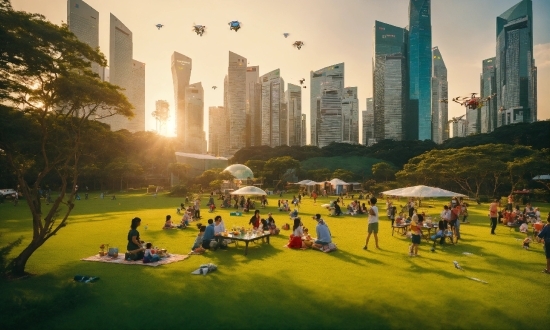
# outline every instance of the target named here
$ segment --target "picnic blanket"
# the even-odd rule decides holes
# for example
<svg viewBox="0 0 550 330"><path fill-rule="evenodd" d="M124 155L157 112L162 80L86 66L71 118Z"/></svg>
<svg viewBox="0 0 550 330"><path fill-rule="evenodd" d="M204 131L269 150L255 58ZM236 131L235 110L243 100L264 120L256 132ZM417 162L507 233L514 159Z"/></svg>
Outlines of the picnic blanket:
<svg viewBox="0 0 550 330"><path fill-rule="evenodd" d="M168 264L180 261L187 259L190 256L188 255L170 254L170 256L163 258L157 262L145 263L141 260L133 261L129 261L124 259L124 253L120 253L117 258L113 258L109 256L105 256L101 257L98 255L94 255L80 260L86 261L99 262L120 264L133 265L140 265L156 267L161 265Z"/></svg>

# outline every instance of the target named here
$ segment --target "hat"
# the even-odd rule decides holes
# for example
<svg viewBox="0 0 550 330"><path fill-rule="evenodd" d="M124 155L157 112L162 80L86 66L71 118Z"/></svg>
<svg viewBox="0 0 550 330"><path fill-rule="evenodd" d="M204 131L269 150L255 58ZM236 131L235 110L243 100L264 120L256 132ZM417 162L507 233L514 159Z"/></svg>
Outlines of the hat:
<svg viewBox="0 0 550 330"><path fill-rule="evenodd" d="M313 219L318 220L322 217L321 216L320 214L316 214L316 215L312 217Z"/></svg>

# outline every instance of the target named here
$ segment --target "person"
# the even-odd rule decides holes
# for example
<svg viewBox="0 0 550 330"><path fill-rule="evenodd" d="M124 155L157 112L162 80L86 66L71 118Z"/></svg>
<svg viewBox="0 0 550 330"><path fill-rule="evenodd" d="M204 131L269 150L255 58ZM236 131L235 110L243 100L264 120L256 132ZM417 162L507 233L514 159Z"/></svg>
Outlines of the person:
<svg viewBox="0 0 550 330"><path fill-rule="evenodd" d="M462 207L458 201L459 200L457 200L454 207L451 211L451 220L450 225L451 223L451 231L452 229L455 233L457 241L459 238L460 240L460 227L459 218L462 211Z"/></svg>
<svg viewBox="0 0 550 330"><path fill-rule="evenodd" d="M463 201L461 211L463 216L462 221L462 223L470 223L467 221L468 215L468 203L464 202Z"/></svg>
<svg viewBox="0 0 550 330"><path fill-rule="evenodd" d="M166 218L165 223L163 229L171 229L173 228L173 224L171 219L171 215L166 215Z"/></svg>
<svg viewBox="0 0 550 330"><path fill-rule="evenodd" d="M489 211L489 216L491 220L491 235L496 235L495 233L496 225L497 227L498 213L498 199L494 199L494 201L490 204Z"/></svg>
<svg viewBox="0 0 550 330"><path fill-rule="evenodd" d="M318 196L316 191L313 191L311 195L312 199L313 197L314 203L315 205L316 203L317 196Z"/></svg>
<svg viewBox="0 0 550 330"><path fill-rule="evenodd" d="M285 246L289 248L301 249L305 249L306 247L305 243L302 241L303 231L303 226L299 217L298 217L293 220L294 221L293 228L293 233L290 235L288 244Z"/></svg>
<svg viewBox="0 0 550 330"><path fill-rule="evenodd" d="M389 219L390 217L392 228L393 226L395 221L397 210L396 206L391 205L390 208L389 215Z"/></svg>
<svg viewBox="0 0 550 330"><path fill-rule="evenodd" d="M368 212L368 234L366 238L366 243L363 249L366 250L368 249L368 245L371 234L374 234L376 248L379 249L378 238L377 236L379 227L379 216L378 207L376 206L377 200L374 196L369 199L371 206Z"/></svg>
<svg viewBox="0 0 550 330"><path fill-rule="evenodd" d="M161 259L159 255L155 253L153 253L152 248L152 242L151 244L150 242L146 244L146 248L144 252L143 263L147 263L156 262L160 260Z"/></svg>
<svg viewBox="0 0 550 330"><path fill-rule="evenodd" d="M546 268L541 272L548 274L550 274L550 212L549 215L547 219L547 223L542 230L537 236L539 238L543 240L544 240L544 247L546 259Z"/></svg>
<svg viewBox="0 0 550 330"><path fill-rule="evenodd" d="M448 226L448 222L441 218L438 223L438 233L436 234L441 234L440 239L440 244L444 244L445 238L445 234L447 230Z"/></svg>
<svg viewBox="0 0 550 330"><path fill-rule="evenodd" d="M139 260L143 259L144 255L144 250L142 247L142 243L140 240L140 235L137 229L141 223L141 219L138 217L134 217L131 222L131 228L128 234L128 239L127 250L130 255L132 260Z"/></svg>
<svg viewBox="0 0 550 330"><path fill-rule="evenodd" d="M185 229L188 226L191 219L190 213L183 209L183 215L179 225L177 227L181 229Z"/></svg>
<svg viewBox="0 0 550 330"><path fill-rule="evenodd" d="M224 231L225 233L225 226L221 216L217 215L214 220L214 235L219 247L222 249L227 249L227 245L222 243L224 239L223 236Z"/></svg>
<svg viewBox="0 0 550 330"><path fill-rule="evenodd" d="M335 201L333 205L334 207L334 215L338 216L343 214L339 205L338 206L338 201Z"/></svg>
<svg viewBox="0 0 550 330"><path fill-rule="evenodd" d="M407 205L408 207L409 217L413 217L412 216L414 213L414 209L415 205L414 200L413 198L410 198Z"/></svg>
<svg viewBox="0 0 550 330"><path fill-rule="evenodd" d="M196 238L191 250L192 250L191 253L200 254L204 252L205 252L205 250L202 246L204 234L206 229L206 226L202 226L199 228L199 232Z"/></svg>
<svg viewBox="0 0 550 330"><path fill-rule="evenodd" d="M200 199L197 197L194 202L194 218L199 219L201 218L200 213Z"/></svg>
<svg viewBox="0 0 550 330"><path fill-rule="evenodd" d="M208 219L208 226L206 226L205 232L203 236L202 248L206 249L211 249L210 242L214 239L215 233L215 228L213 219ZM217 244L216 244L213 249L216 250L217 248Z"/></svg>
<svg viewBox="0 0 550 330"><path fill-rule="evenodd" d="M253 216L251 218L249 222L249 225L253 225L251 226L255 229L258 229L260 225L260 220L261 220L260 216L260 212L259 210L255 210L255 212Z"/></svg>
<svg viewBox="0 0 550 330"><path fill-rule="evenodd" d="M214 192L211 192L208 203L207 202L207 206L211 206L211 205L215 204L214 199Z"/></svg>
<svg viewBox="0 0 550 330"><path fill-rule="evenodd" d="M271 235L278 235L280 231L276 226L274 218L273 219L271 212L270 214L269 212L267 221L269 229Z"/></svg>
<svg viewBox="0 0 550 330"><path fill-rule="evenodd" d="M324 249L329 243L332 243L331 235L330 231L328 227L322 218L320 214L316 214L313 218L317 221L316 231L317 237L312 246L312 248L320 250Z"/></svg>
<svg viewBox="0 0 550 330"><path fill-rule="evenodd" d="M418 247L421 242L422 231L421 231L423 219L423 216L418 214L414 214L412 217L411 227L412 239L412 244L409 249L409 256L418 256Z"/></svg>
<svg viewBox="0 0 550 330"><path fill-rule="evenodd" d="M511 212L513 208L513 196L514 195L510 194L507 199L507 210Z"/></svg>

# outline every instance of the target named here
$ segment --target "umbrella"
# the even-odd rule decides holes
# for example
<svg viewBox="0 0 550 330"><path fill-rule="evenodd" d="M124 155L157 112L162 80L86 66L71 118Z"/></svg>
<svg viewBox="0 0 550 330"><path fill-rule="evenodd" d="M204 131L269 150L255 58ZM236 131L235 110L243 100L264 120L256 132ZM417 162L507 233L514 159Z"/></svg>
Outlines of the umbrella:
<svg viewBox="0 0 550 330"><path fill-rule="evenodd" d="M303 180L295 183L294 184L302 185L306 185L314 181L310 180Z"/></svg>
<svg viewBox="0 0 550 330"><path fill-rule="evenodd" d="M383 192L381 194L388 195L407 197L429 197L433 198L440 197L466 197L465 195L446 190L439 188L420 185L411 187L396 189Z"/></svg>
<svg viewBox="0 0 550 330"><path fill-rule="evenodd" d="M255 186L247 186L239 189L230 193L232 195L267 195L267 193L263 190Z"/></svg>

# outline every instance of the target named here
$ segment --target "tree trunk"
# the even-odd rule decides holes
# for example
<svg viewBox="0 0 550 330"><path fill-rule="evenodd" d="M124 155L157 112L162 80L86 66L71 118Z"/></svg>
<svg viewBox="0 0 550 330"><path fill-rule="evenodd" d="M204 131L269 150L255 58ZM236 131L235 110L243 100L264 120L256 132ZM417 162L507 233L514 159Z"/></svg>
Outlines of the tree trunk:
<svg viewBox="0 0 550 330"><path fill-rule="evenodd" d="M12 262L12 268L11 270L13 275L17 276L21 276L25 275L25 270L27 262L31 256L44 242L38 239L34 239Z"/></svg>

